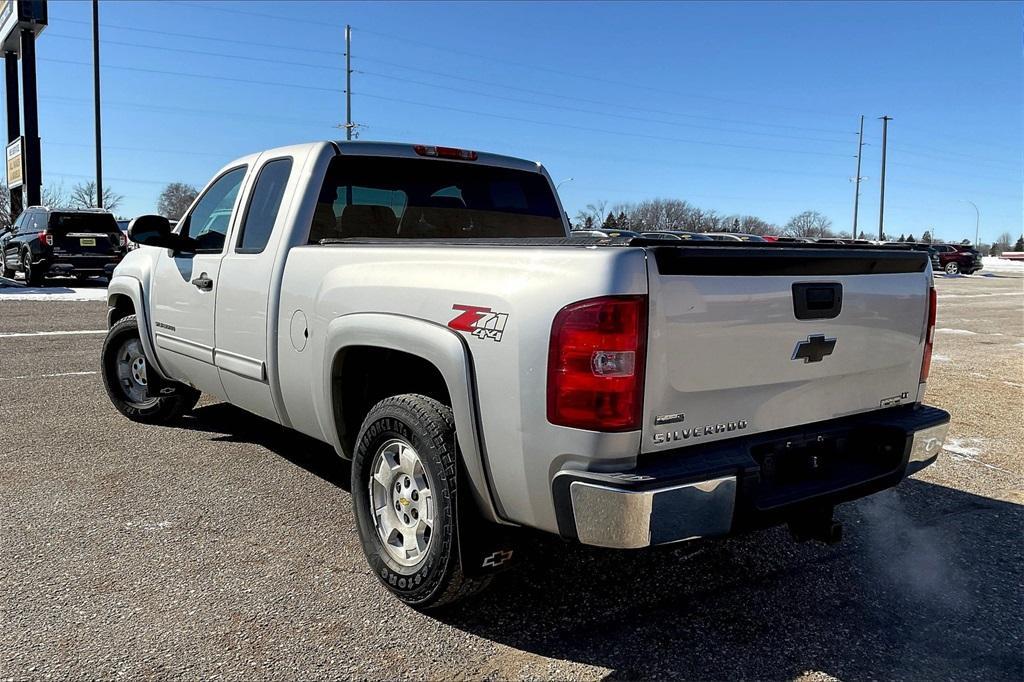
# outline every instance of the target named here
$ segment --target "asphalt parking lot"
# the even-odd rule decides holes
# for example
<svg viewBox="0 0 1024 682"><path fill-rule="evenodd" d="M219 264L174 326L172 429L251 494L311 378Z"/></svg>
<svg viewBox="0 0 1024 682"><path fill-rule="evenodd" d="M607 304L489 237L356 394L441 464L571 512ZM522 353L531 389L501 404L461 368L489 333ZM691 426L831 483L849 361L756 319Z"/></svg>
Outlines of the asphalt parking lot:
<svg viewBox="0 0 1024 682"><path fill-rule="evenodd" d="M951 437L939 462L894 490L839 508L847 537L840 545L794 544L784 529L639 553L612 553L542 539L484 595L455 611L427 617L401 605L376 584L361 555L346 488L348 472L327 447L205 398L189 418L173 428L142 427L124 419L109 405L96 368L106 310L100 301L0 300L0 678L486 678L1015 679L1024 675L1024 277L991 272L986 276L938 278L938 327L928 401L953 413Z"/></svg>

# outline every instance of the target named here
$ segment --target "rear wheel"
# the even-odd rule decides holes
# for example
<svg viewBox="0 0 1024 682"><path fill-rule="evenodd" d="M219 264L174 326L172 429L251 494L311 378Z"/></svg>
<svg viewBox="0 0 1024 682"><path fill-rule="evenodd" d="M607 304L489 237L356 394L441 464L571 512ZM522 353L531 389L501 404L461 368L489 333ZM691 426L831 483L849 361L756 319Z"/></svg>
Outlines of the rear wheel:
<svg viewBox="0 0 1024 682"><path fill-rule="evenodd" d="M26 283L30 286L37 287L43 286L43 271L39 268L33 266L30 250L26 249L22 253L21 263Z"/></svg>
<svg viewBox="0 0 1024 682"><path fill-rule="evenodd" d="M465 598L487 585L489 578L469 579L463 573L459 557L456 496L458 465L452 409L423 395L406 394L385 399L373 407L364 421L358 437L352 470L352 498L362 546L369 565L379 580L402 601L421 609L437 608Z"/></svg>
<svg viewBox="0 0 1024 682"><path fill-rule="evenodd" d="M150 381L148 362L142 347L135 315L129 315L116 323L108 332L102 351L102 376L107 393L115 408L131 420L149 424L164 424L172 422L194 407L200 396L199 391L179 383L168 386L176 391L172 394L155 397L149 395L148 385Z"/></svg>
<svg viewBox="0 0 1024 682"><path fill-rule="evenodd" d="M960 269L958 264L954 261L946 264L945 269L946 274L955 275L960 273Z"/></svg>

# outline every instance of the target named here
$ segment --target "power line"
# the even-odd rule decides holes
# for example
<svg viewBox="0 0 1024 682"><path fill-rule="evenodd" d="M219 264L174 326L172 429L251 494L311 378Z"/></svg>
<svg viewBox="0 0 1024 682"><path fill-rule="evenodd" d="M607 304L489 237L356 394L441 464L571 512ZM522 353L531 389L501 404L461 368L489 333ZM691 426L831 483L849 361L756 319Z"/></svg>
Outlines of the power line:
<svg viewBox="0 0 1024 682"><path fill-rule="evenodd" d="M232 39L221 36L207 36L190 33L175 32L109 23L101 23L101 28L126 30L135 33L147 33L172 37L187 38L211 41L221 44L225 43L279 49L291 50L310 53L327 54L335 56L343 56L343 51L298 47L293 43L288 44L280 43L271 43ZM61 22L84 24L91 24L91 22L62 17Z"/></svg>
<svg viewBox="0 0 1024 682"><path fill-rule="evenodd" d="M619 81L597 76L579 74L534 64L529 64L433 44L368 29L360 28L361 32L397 41L437 50L513 66L547 72L567 77L634 89L673 95L678 94L667 90L626 81ZM756 103L709 95L691 94L689 97L761 109L766 108L774 108L811 114L839 117L845 115L834 112L815 111L804 108L769 104L762 102Z"/></svg>
<svg viewBox="0 0 1024 682"><path fill-rule="evenodd" d="M727 148L745 149L820 156L847 157L843 154L814 151L785 149L677 138L603 129L546 121L507 116L490 112L475 111L394 98L364 92L362 96L432 108L454 111L480 116L574 129L598 133ZM199 78L238 83L277 86L342 94L338 89L283 82L236 78L197 73L172 71L104 64L102 68L194 78ZM47 58L40 61L89 66L84 62Z"/></svg>
<svg viewBox="0 0 1024 682"><path fill-rule="evenodd" d="M746 131L735 129L684 123L626 115L613 112L609 110L603 111L558 105L494 94L437 84L368 71L359 70L355 73L381 78L479 96L566 111L609 117L621 120L629 120L678 127L682 127L742 134L829 143L834 144L844 144L847 141L754 131Z"/></svg>
<svg viewBox="0 0 1024 682"><path fill-rule="evenodd" d="M330 88L275 81L265 81L250 79L245 79L199 73L170 71L147 68L104 64L102 68L107 69L113 69L156 74L206 79L247 84L267 85L342 94L337 88ZM40 61L77 65L92 66L88 63L76 61L51 58L40 58Z"/></svg>
<svg viewBox="0 0 1024 682"><path fill-rule="evenodd" d="M330 66L305 62L300 62L278 59L264 58L188 49L177 47L168 47L105 39L103 43L108 44L132 47L142 49L155 50L215 57L267 63L280 65L297 66L335 71L341 70L341 66ZM56 33L47 32L48 38L58 38L85 41L89 41L89 38Z"/></svg>
<svg viewBox="0 0 1024 682"><path fill-rule="evenodd" d="M364 61L415 72L429 74L452 79L554 98L587 103L641 112L678 117L774 128L838 134L856 134L849 131L833 128L822 128L764 123L757 121L733 119L639 107L624 104L586 98L547 91L541 91L492 81L482 80L430 69L425 69L367 57L360 56L355 58L357 62Z"/></svg>
<svg viewBox="0 0 1024 682"><path fill-rule="evenodd" d="M617 130L613 130L531 119L524 118L441 105L437 105L367 93L363 92L361 96L382 100L474 115L528 123L566 128L598 133L614 136L620 136L721 147L767 151L831 157L848 158L847 154L763 147L751 145L745 145L651 135Z"/></svg>

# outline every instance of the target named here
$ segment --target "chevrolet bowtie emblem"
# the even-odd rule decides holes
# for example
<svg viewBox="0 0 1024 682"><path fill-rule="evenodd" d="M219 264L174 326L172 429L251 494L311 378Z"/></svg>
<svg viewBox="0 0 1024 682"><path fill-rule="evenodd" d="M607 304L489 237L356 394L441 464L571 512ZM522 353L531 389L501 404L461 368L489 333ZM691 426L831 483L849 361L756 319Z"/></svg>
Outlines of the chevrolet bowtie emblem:
<svg viewBox="0 0 1024 682"><path fill-rule="evenodd" d="M809 335L806 341L802 341L798 342L792 356L793 360L803 359L804 363L821 362L824 357L830 355L833 351L835 347L837 338L827 338L823 335Z"/></svg>

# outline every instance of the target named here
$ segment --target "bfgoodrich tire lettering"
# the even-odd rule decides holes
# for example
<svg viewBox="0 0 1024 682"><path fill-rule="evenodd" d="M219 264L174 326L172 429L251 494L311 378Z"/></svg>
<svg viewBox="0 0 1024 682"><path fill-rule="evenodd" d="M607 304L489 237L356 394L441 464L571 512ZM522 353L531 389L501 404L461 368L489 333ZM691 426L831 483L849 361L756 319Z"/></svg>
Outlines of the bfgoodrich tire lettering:
<svg viewBox="0 0 1024 682"><path fill-rule="evenodd" d="M363 550L372 571L383 584L402 601L421 609L437 608L457 601L477 591L487 584L488 580L469 580L463 574L459 560L457 517L457 479L458 465L453 417L450 408L433 399L421 395L407 394L384 399L372 408L363 422L357 441L352 470L352 500ZM375 499L371 480L374 476L374 461L379 462L382 450L393 448L396 442L405 444L413 450L423 469L433 503L433 521L430 537L423 553L403 562L396 560L394 549L386 547L379 531L377 510L383 502L381 495ZM406 488L403 474L388 480L388 486L400 486L396 494L403 495L405 490L416 490L415 483ZM396 501L395 505L400 516L405 503Z"/></svg>
<svg viewBox="0 0 1024 682"><path fill-rule="evenodd" d="M152 398L145 394L146 362L142 354L136 315L130 315L120 320L109 329L101 354L101 373L108 396L116 409L131 420L148 424L166 424L174 421L193 408L201 394L190 387L177 384L172 385L177 389L176 394Z"/></svg>

